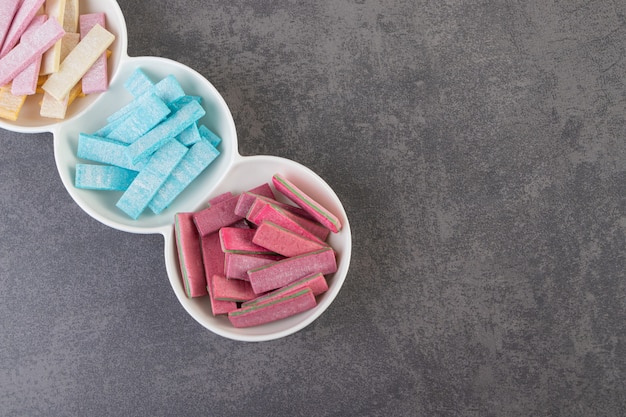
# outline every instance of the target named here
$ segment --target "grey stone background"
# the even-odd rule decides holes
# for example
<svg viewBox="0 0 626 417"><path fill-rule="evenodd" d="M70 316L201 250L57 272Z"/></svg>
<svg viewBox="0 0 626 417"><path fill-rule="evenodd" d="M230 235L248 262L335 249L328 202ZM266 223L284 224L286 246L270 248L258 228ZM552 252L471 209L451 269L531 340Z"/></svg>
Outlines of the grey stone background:
<svg viewBox="0 0 626 417"><path fill-rule="evenodd" d="M622 416L626 407L626 3L620 0L368 0L276 1L120 0L129 27L129 55L165 56L190 66L208 78L224 96L234 116L242 155L269 154L293 159L318 172L336 191L347 209L353 232L353 259L345 285L330 308L315 323L288 338L264 343L238 343L209 333L186 314L171 291L165 271L161 236L128 234L105 227L82 212L63 187L55 168L51 134L0 133L0 416Z"/></svg>

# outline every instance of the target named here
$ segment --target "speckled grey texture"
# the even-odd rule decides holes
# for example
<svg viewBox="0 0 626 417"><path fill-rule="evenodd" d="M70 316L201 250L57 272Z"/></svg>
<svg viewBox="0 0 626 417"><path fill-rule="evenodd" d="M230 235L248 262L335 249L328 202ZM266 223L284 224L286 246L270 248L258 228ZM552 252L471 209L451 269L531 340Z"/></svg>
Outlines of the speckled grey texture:
<svg viewBox="0 0 626 417"><path fill-rule="evenodd" d="M55 168L51 135L0 132L0 416L622 416L626 405L626 3L618 0L438 0L270 1L120 1L129 29L129 55L167 56L199 71L220 90L234 115L242 155L269 154L293 159L318 172L336 191L348 212L353 232L353 259L346 283L333 304L315 323L288 338L266 343L236 343L206 331L185 313L168 285L161 236L127 234L107 228L83 213L64 190Z"/></svg>

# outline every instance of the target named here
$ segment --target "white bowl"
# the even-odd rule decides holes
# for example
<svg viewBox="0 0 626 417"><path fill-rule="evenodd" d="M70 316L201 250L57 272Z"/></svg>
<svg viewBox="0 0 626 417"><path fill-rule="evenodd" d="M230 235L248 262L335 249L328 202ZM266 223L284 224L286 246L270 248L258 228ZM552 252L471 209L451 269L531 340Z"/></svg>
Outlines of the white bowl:
<svg viewBox="0 0 626 417"><path fill-rule="evenodd" d="M98 103L104 93L90 94L84 97L78 98L69 106L64 120L40 117L40 106L41 94L34 95L27 98L16 121L11 121L0 118L0 128L18 132L29 133L50 132L57 126L71 121ZM108 68L110 80L114 83L121 61L126 57L127 45L127 29L122 12L116 1L110 0L79 0L80 14L99 12L105 12L107 29L117 37L109 48L112 53L108 60Z"/></svg>
<svg viewBox="0 0 626 417"><path fill-rule="evenodd" d="M41 119L30 109L14 123L3 122L0 127L21 132L35 132L48 131L53 134L55 159L60 178L74 201L90 216L108 226L125 232L163 235L165 263L170 283L180 303L191 316L204 327L221 336L242 341L265 341L287 336L307 326L324 312L336 297L346 277L351 257L351 232L346 213L338 197L327 183L311 170L291 160L272 156L259 156L243 157L238 154L236 128L228 106L213 85L200 74L184 65L168 59L155 57L129 57L126 52L127 40L124 19L116 2L112 0L81 1L81 5L88 11L101 10L107 12L107 24L117 35L112 58L110 86L106 92L85 99L70 112L66 120L54 123ZM337 253L338 271L327 277L329 290L318 297L318 305L309 311L275 322L253 327L240 329L233 327L225 316L213 316L208 297L188 299L183 287L173 229L174 217L177 212L196 211L204 207L212 197L227 191L235 193L244 191L266 182L271 184L271 177L276 173L282 174L331 211L342 221L343 228L339 233L331 234L328 241ZM137 220L133 220L115 206L122 192L85 190L74 187L75 166L81 161L76 155L79 133L91 133L105 125L107 117L133 98L122 86L136 68L140 68L155 81L174 74L187 94L201 96L206 115L199 121L223 139L219 146L220 156L176 198L172 205L158 215L146 210Z"/></svg>

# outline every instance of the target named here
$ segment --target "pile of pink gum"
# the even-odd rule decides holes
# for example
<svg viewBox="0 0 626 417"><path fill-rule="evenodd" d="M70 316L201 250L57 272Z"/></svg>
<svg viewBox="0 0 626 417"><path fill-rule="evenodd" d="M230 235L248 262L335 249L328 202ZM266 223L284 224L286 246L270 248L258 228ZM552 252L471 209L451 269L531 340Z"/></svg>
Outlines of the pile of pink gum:
<svg viewBox="0 0 626 417"><path fill-rule="evenodd" d="M188 297L208 297L214 315L226 315L234 327L249 327L281 319L314 308L317 304L316 297L328 290L327 276L337 271L336 252L325 242L331 230L305 207L280 202L270 184L266 183L240 194L224 193L210 200L208 207L192 213L177 213L175 225L177 245L184 288ZM288 192L281 195L294 202L293 198L301 198L304 194L290 182ZM306 204L319 210L321 206L306 195ZM322 207L326 219L335 217Z"/></svg>

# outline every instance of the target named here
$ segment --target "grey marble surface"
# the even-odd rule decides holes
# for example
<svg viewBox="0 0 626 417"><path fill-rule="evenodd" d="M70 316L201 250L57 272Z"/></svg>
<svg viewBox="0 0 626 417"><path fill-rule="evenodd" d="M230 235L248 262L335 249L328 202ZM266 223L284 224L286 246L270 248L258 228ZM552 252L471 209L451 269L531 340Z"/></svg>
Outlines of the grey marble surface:
<svg viewBox="0 0 626 417"><path fill-rule="evenodd" d="M222 94L234 115L242 155L268 154L290 158L313 169L333 187L346 208L353 231L353 259L345 285L330 308L314 324L287 338L265 343L238 343L210 333L188 316L170 289L163 261L163 238L158 235L136 235L109 229L82 212L64 188L56 171L51 134L0 133L0 416L621 416L626 408L626 2L615 0L441 0L267 1L119 1L129 28L129 54L169 57L191 67L209 79Z"/></svg>

